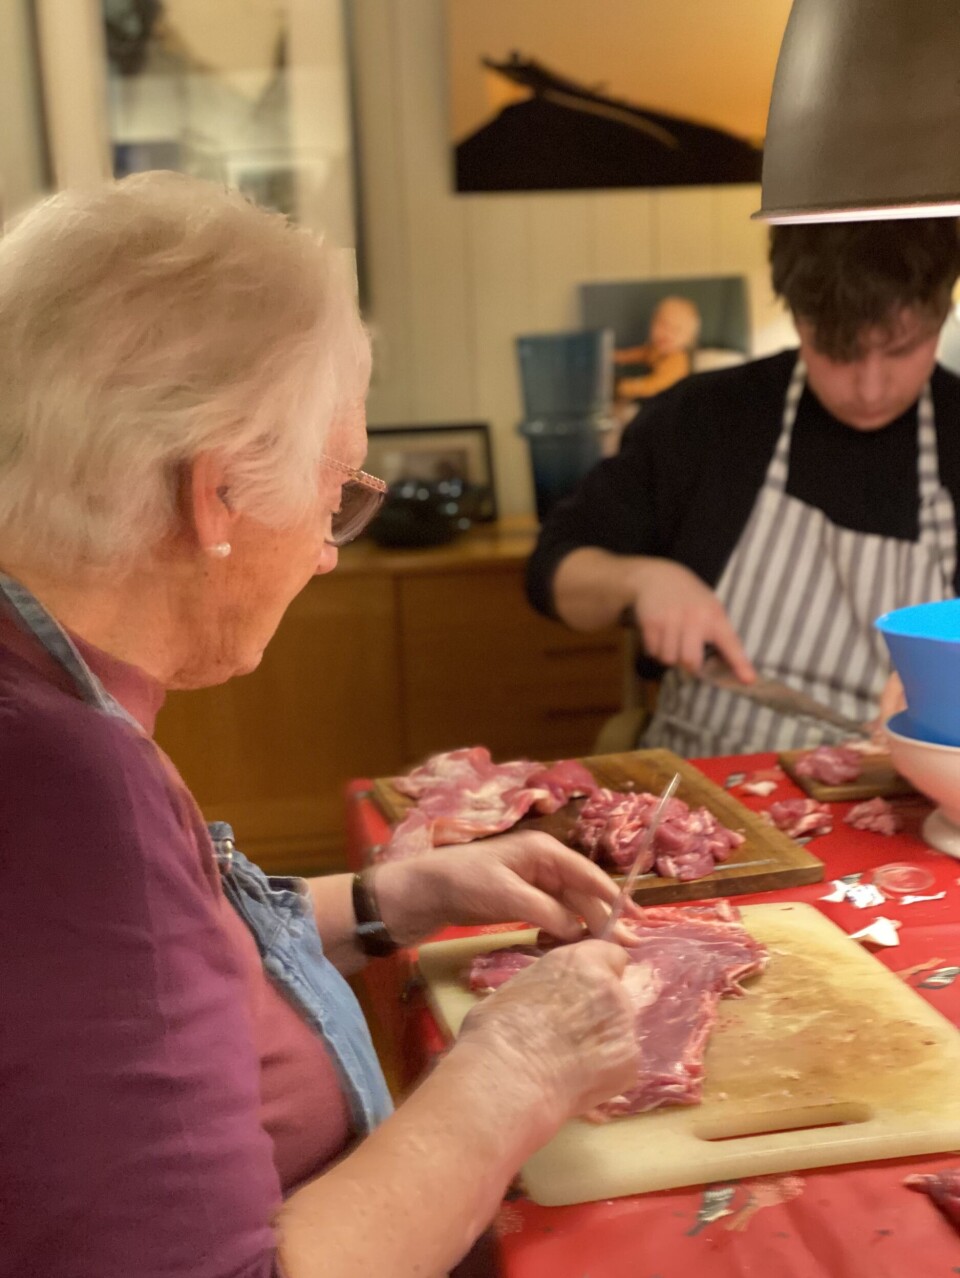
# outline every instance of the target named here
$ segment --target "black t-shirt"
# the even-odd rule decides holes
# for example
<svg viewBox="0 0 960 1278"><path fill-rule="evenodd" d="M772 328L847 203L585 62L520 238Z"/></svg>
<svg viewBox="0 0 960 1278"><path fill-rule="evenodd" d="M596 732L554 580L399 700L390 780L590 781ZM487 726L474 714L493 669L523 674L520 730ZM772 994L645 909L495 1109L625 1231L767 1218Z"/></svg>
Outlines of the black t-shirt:
<svg viewBox="0 0 960 1278"><path fill-rule="evenodd" d="M823 511L833 523L853 530L914 541L919 535L918 518L917 450L918 408L916 404L882 429L868 432L855 430L834 418L807 387L799 404L791 444L787 488L788 494Z"/></svg>
<svg viewBox="0 0 960 1278"><path fill-rule="evenodd" d="M665 556L687 566L714 587L747 522L782 427L784 401L798 352L788 351L735 368L692 376L647 403L627 429L618 455L599 463L572 496L557 504L545 521L527 571L528 597L538 610L553 616L552 579L559 561L578 547L595 546L617 553ZM835 419L807 388L801 398L793 433L787 485L788 494L822 510L836 524L862 532L913 540L918 537L917 405L882 430L860 432ZM941 482L946 485L960 511L960 378L937 366L931 378Z"/></svg>

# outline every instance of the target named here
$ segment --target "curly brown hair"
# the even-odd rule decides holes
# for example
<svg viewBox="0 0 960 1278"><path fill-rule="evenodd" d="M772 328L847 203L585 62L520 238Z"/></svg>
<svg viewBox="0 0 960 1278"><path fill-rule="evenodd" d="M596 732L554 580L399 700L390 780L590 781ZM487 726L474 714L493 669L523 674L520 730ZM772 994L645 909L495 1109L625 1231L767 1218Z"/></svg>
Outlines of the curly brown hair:
<svg viewBox="0 0 960 1278"><path fill-rule="evenodd" d="M948 218L923 218L886 221L776 225L770 230L769 255L774 291L787 302L794 316L813 325L817 349L830 358L844 362L857 357L865 329L893 329L899 311L907 306L942 324L949 310L951 292L960 272L960 239L957 220Z"/></svg>

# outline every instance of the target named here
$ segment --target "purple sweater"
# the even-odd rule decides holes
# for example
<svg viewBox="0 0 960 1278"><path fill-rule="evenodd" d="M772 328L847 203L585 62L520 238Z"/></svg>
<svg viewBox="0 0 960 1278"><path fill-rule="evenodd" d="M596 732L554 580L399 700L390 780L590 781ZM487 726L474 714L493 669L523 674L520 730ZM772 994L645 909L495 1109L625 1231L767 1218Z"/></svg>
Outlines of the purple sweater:
<svg viewBox="0 0 960 1278"><path fill-rule="evenodd" d="M44 656L37 656L0 620L0 1142L0 1278L228 1278L264 1278L277 1272L271 1218L282 1197L272 1141L261 1120L261 1071L243 956L222 921L223 902L211 856L185 834L183 815L156 748L126 724L82 704Z"/></svg>

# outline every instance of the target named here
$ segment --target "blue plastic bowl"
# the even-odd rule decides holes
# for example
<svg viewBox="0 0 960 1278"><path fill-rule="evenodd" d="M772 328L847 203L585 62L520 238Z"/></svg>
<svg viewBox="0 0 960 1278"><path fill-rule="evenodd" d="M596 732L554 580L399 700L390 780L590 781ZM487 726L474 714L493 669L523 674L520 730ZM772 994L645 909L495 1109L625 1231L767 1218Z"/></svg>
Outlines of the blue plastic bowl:
<svg viewBox="0 0 960 1278"><path fill-rule="evenodd" d="M891 611L878 618L875 624L885 640L894 666L904 685L912 735L937 744L960 746L960 599L915 605Z"/></svg>
<svg viewBox="0 0 960 1278"><path fill-rule="evenodd" d="M952 749L960 748L947 741L941 740L929 731L921 728L913 721L908 711L904 711L891 716L887 721L885 725L886 730L908 740L931 746L946 746Z"/></svg>

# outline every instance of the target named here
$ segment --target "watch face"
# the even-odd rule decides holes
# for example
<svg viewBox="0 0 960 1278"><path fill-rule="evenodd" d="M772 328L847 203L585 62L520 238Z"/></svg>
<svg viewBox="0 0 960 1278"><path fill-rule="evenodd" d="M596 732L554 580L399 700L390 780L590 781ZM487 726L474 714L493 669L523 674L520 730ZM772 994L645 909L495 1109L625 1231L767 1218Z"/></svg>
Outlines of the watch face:
<svg viewBox="0 0 960 1278"><path fill-rule="evenodd" d="M358 923L356 930L356 937L362 951L373 956L384 956L395 952L399 947L390 936L383 921L374 921Z"/></svg>

